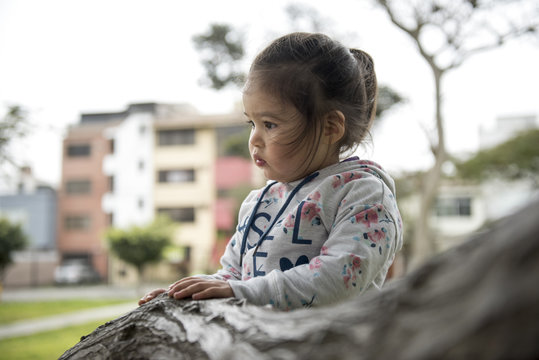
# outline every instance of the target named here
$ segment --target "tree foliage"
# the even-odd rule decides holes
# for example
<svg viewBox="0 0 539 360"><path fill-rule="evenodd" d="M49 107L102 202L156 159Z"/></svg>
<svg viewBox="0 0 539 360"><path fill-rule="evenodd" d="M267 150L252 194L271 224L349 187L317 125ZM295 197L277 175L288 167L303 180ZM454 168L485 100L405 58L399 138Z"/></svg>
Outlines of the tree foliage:
<svg viewBox="0 0 539 360"><path fill-rule="evenodd" d="M376 111L376 118L379 119L389 110L394 108L397 105L404 103L406 100L402 95L398 93L393 89L386 85L381 85L378 90L377 106Z"/></svg>
<svg viewBox="0 0 539 360"><path fill-rule="evenodd" d="M241 61L244 56L244 40L241 34L226 24L214 24L210 25L209 29L206 33L194 36L193 41L197 50L201 51L201 60L206 72L206 77L203 82L213 88L219 90L230 84L241 84L244 80L244 72L241 67Z"/></svg>
<svg viewBox="0 0 539 360"><path fill-rule="evenodd" d="M250 132L250 128L246 128L245 130L236 134L229 136L226 140L224 144L224 151L226 156L238 156L247 159L252 158L247 145L249 140Z"/></svg>
<svg viewBox="0 0 539 360"><path fill-rule="evenodd" d="M161 217L146 226L133 226L127 229L111 228L106 235L111 251L119 258L135 267L141 276L146 265L160 261L163 255L163 251L171 242L171 222Z"/></svg>
<svg viewBox="0 0 539 360"><path fill-rule="evenodd" d="M9 107L0 122L0 164L4 161L12 161L7 150L9 144L15 139L20 138L26 135L28 131L26 120L26 111L20 106L15 105Z"/></svg>
<svg viewBox="0 0 539 360"><path fill-rule="evenodd" d="M4 218L0 218L0 280L2 279L8 266L13 262L12 255L14 251L23 250L27 244L27 238L22 229L21 225L12 223Z"/></svg>
<svg viewBox="0 0 539 360"><path fill-rule="evenodd" d="M492 148L480 151L472 157L464 161L458 162L456 165L459 176L468 179L483 180L492 176L510 179L517 179L527 177L539 177L539 129L524 132L517 136L503 143Z"/></svg>

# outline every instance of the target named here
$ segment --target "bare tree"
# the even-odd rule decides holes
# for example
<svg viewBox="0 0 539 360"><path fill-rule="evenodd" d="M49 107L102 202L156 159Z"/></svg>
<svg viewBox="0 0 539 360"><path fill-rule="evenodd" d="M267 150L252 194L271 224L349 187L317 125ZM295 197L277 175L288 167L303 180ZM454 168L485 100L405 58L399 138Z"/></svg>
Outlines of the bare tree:
<svg viewBox="0 0 539 360"><path fill-rule="evenodd" d="M419 53L432 71L435 91L435 115L436 135L430 140L431 150L434 157L434 164L424 175L421 191L420 210L415 228L416 232L412 247L412 267L434 253L434 242L429 230L429 216L436 197L442 173L442 166L449 157L446 148L445 120L443 113L443 80L450 71L458 68L473 55L500 47L510 40L525 35L537 35L539 8L536 2L521 0L397 0L375 0L387 14L391 22L411 38Z"/></svg>

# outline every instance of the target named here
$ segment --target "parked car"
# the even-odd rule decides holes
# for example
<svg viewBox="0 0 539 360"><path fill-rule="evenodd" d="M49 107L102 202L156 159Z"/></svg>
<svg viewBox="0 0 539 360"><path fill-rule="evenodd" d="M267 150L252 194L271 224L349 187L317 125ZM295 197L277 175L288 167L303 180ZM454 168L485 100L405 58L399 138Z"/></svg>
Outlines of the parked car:
<svg viewBox="0 0 539 360"><path fill-rule="evenodd" d="M99 274L87 261L77 260L67 260L58 266L55 270L54 279L57 284L73 284L96 283L102 280Z"/></svg>

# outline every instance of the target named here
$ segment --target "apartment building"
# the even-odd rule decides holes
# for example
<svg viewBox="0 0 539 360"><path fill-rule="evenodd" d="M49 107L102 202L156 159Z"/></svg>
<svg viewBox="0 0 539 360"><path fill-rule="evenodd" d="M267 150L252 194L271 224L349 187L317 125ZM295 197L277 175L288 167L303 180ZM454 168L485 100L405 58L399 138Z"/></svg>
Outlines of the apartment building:
<svg viewBox="0 0 539 360"><path fill-rule="evenodd" d="M63 143L63 156L61 184L58 194L58 209L57 246L62 262L73 261L79 261L89 263L105 280L108 274L108 256L103 239L103 235L110 223L110 219L102 208L103 196L113 188L112 179L103 172L103 162L106 156L113 151L113 143L105 137L105 129L115 122L86 120L69 129L68 134Z"/></svg>
<svg viewBox="0 0 539 360"><path fill-rule="evenodd" d="M189 263L189 272L196 273L209 271L216 242L218 217L215 210L219 203L216 179L227 174L217 173L219 138L221 132L241 131L241 114L232 114L224 115L192 115L177 117L159 118L155 123L155 135L154 168L155 173L154 200L155 213L166 215L180 224L174 236L174 243L181 255L179 261Z"/></svg>
<svg viewBox="0 0 539 360"><path fill-rule="evenodd" d="M243 170L238 172L238 161L242 162L241 169L252 166L247 159L229 161L227 166L217 168L221 156L220 145L230 136L244 131L240 112L223 115L200 115L189 106L148 103L130 105L124 112L112 113L82 114L80 124L71 128L64 142L64 157L62 183L59 200L59 249L63 259L83 258L92 263L102 276L115 283L132 282L137 279L132 268L113 257L108 257L104 235L108 226L123 228L147 223L159 214L168 216L178 225L173 236L173 245L164 252L166 259L161 265L148 269L147 280L167 281L183 274L209 271L215 251L219 220L223 217L231 218L229 213L217 212L220 185L217 179L234 178L233 183L241 183L240 177L249 177L244 183L252 183L252 172ZM225 209L229 212L237 209Z"/></svg>

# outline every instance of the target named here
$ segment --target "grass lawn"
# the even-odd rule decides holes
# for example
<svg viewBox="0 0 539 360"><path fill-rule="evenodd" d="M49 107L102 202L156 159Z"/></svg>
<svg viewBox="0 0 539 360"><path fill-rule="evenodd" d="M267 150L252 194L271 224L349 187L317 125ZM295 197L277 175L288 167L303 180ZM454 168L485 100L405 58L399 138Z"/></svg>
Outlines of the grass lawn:
<svg viewBox="0 0 539 360"><path fill-rule="evenodd" d="M98 327L106 322L106 320L89 323L75 326L67 327L63 329L45 332L27 336L0 340L0 353L2 359L19 360L42 360L56 359L61 356L64 352L80 341L81 336L87 335Z"/></svg>
<svg viewBox="0 0 539 360"><path fill-rule="evenodd" d="M71 299L69 300L46 301L40 302L0 302L0 325L8 324L17 321L42 317L71 312L79 310L130 302L126 299L93 299L89 300L79 299ZM136 301L137 300L132 300L135 307Z"/></svg>

